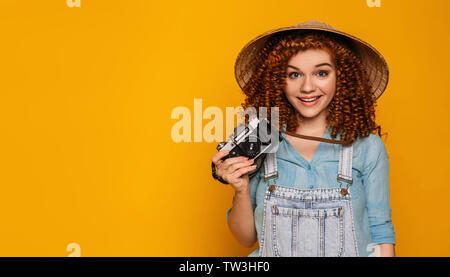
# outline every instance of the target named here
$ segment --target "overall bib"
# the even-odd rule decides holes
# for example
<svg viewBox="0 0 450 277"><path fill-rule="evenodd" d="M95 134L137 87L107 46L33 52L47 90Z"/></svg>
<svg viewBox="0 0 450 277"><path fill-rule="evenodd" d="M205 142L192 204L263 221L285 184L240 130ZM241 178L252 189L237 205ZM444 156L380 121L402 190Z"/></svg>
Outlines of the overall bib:
<svg viewBox="0 0 450 277"><path fill-rule="evenodd" d="M268 153L264 162L265 175L263 180L267 181L273 179L269 184L265 193L262 230L259 256L298 256L323 257L358 256L358 250L354 227L351 197L348 187L352 184L352 164L353 146L345 147L341 145L340 152L339 166L337 177L340 187L331 188L299 189L276 184L275 180L278 176L277 168L276 153ZM347 182L346 188L342 186L342 182Z"/></svg>

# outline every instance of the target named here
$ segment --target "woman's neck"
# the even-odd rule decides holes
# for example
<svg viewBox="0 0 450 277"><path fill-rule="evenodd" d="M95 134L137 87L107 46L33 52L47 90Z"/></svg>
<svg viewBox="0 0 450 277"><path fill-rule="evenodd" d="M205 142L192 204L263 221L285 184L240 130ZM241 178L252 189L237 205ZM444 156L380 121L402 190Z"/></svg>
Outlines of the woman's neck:
<svg viewBox="0 0 450 277"><path fill-rule="evenodd" d="M322 113L317 116L313 118L299 118L299 125L297 128L296 133L304 135L315 136L316 136L322 137L324 133L325 133L327 129L326 114Z"/></svg>

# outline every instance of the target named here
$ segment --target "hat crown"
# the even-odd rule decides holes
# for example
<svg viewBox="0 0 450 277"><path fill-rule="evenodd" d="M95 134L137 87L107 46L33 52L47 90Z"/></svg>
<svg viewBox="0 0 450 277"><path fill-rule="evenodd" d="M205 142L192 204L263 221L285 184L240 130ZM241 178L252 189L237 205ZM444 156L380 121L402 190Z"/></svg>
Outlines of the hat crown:
<svg viewBox="0 0 450 277"><path fill-rule="evenodd" d="M300 23L292 26L292 27L311 28L316 29L314 28L327 29L335 30L338 31L335 28L325 23L321 22L317 20L311 20L309 21Z"/></svg>

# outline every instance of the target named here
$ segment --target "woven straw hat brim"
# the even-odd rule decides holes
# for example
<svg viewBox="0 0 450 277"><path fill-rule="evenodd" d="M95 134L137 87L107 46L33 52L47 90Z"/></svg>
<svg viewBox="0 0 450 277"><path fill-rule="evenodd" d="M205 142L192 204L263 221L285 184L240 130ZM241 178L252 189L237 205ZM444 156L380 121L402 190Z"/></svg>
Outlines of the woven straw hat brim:
<svg viewBox="0 0 450 277"><path fill-rule="evenodd" d="M242 90L255 70L249 62L250 61L255 58L258 53L264 46L268 39L273 35L277 33L294 30L317 30L341 35L348 38L353 42L355 49L360 57L363 65L366 70L367 74L368 85L370 86L373 97L376 99L380 97L386 88L389 80L389 68L383 56L372 46L368 43L356 37L336 29L333 27L313 19L310 21L291 26L274 29L266 32L254 38L244 46L238 55L235 64L235 77Z"/></svg>

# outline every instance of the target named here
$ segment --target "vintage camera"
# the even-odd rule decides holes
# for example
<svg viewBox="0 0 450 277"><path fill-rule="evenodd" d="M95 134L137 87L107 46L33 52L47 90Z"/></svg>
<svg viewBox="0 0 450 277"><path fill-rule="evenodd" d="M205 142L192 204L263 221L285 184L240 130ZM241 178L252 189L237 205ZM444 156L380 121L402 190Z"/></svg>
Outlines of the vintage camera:
<svg viewBox="0 0 450 277"><path fill-rule="evenodd" d="M235 128L233 133L229 138L227 142L221 142L216 148L218 151L223 150L228 150L230 151L228 155L222 158L222 161L232 157L245 156L250 159L254 159L254 164L258 165L253 171L249 172L249 177L252 178L258 171L264 160L266 153L274 152L277 150L279 143L282 139L281 133L273 126L270 123L266 118L260 119L254 117L249 120L248 126L242 123ZM213 177L223 183L227 184L226 181L216 175L215 166L212 162L212 173Z"/></svg>

